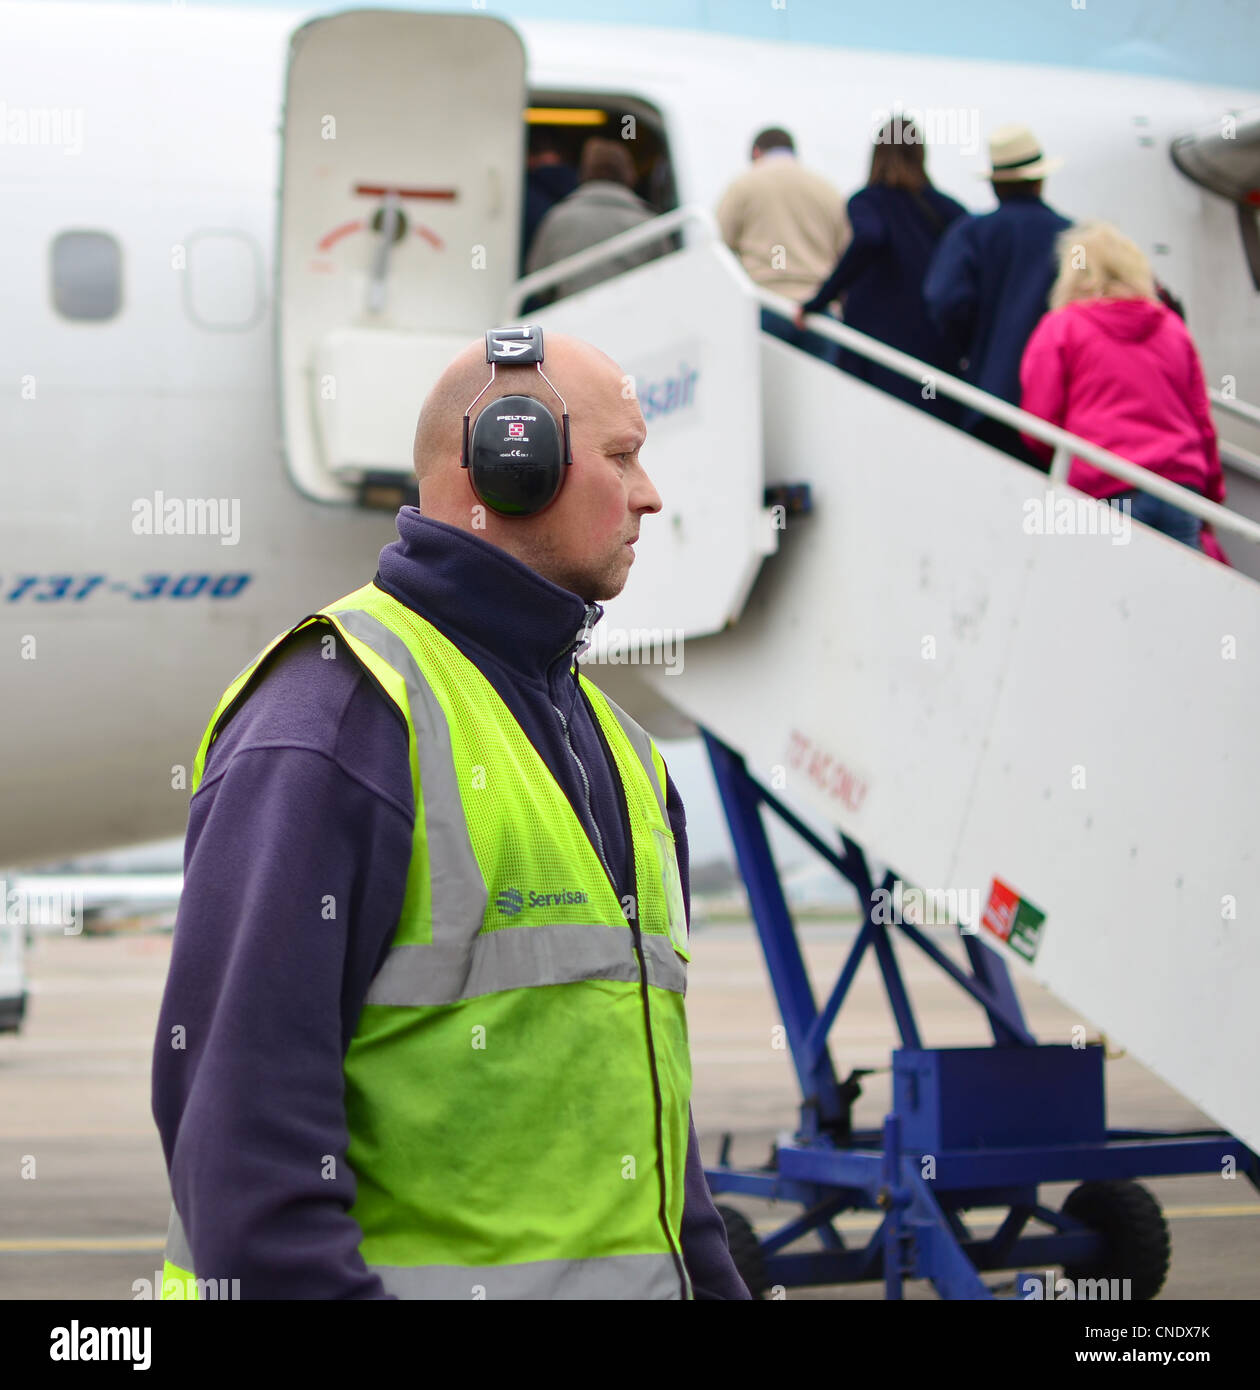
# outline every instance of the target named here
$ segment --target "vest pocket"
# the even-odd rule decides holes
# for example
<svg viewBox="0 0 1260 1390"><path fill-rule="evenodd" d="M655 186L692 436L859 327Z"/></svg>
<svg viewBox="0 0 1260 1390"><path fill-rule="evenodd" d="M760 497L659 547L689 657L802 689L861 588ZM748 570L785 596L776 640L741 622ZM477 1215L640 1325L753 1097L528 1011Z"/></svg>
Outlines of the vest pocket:
<svg viewBox="0 0 1260 1390"><path fill-rule="evenodd" d="M684 961L690 961L688 946L686 914L681 882L681 877L676 855L674 837L667 831L655 829L652 834L659 864L667 917L667 930L673 948Z"/></svg>

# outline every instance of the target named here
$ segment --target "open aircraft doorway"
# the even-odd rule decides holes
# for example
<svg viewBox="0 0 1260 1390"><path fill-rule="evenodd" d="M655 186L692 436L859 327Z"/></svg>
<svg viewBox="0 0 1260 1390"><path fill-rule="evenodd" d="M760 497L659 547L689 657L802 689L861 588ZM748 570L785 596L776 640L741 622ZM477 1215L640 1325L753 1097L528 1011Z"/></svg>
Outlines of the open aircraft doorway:
<svg viewBox="0 0 1260 1390"><path fill-rule="evenodd" d="M497 320L524 261L524 191L531 140L542 140L576 172L585 140L595 134L624 141L635 164L635 192L657 213L678 206L664 117L654 105L620 93L543 89L527 94L525 46L512 26L488 17L374 11L344 13L311 21L292 36L286 82L278 245L277 351L283 445L289 474L300 491L317 500L393 510L413 494L410 449L417 400L459 349Z"/></svg>
<svg viewBox="0 0 1260 1390"><path fill-rule="evenodd" d="M325 502L354 502L378 474L411 482L409 457L417 398L461 346L492 322L517 271L522 164L521 113L525 107L525 52L519 36L508 24L487 17L353 10L313 21L297 30L291 42L285 95L279 232L277 342L284 449L290 473L302 493Z"/></svg>
<svg viewBox="0 0 1260 1390"><path fill-rule="evenodd" d="M656 106L637 97L616 93L582 93L543 90L530 92L530 105L526 112L527 151L554 150L562 163L575 172L579 167L583 145L591 137L622 140L636 165L633 191L658 213L669 212L679 206L672 158L664 116ZM522 246L522 264L527 247Z"/></svg>

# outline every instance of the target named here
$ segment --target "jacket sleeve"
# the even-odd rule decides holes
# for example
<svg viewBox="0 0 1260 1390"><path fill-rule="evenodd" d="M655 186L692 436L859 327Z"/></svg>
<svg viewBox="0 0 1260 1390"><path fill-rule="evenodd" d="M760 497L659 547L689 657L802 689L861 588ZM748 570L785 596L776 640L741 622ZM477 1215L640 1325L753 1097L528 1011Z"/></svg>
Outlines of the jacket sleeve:
<svg viewBox="0 0 1260 1390"><path fill-rule="evenodd" d="M849 209L842 195L837 194L838 203L836 223L836 231L835 254L837 261L843 257L851 242L854 234L854 230L849 213Z"/></svg>
<svg viewBox="0 0 1260 1390"><path fill-rule="evenodd" d="M1225 487L1217 434L1210 407L1210 400L1200 358L1188 331L1183 327L1187 359L1187 373L1186 398L1200 433L1206 467L1204 494L1207 499L1219 503L1225 500Z"/></svg>
<svg viewBox="0 0 1260 1390"><path fill-rule="evenodd" d="M548 210L539 223L529 248L526 261L526 274L532 273L545 268L559 258L551 246L551 233L554 226L553 209Z"/></svg>
<svg viewBox="0 0 1260 1390"><path fill-rule="evenodd" d="M1030 337L1023 354L1020 371L1022 409L1041 418L1054 425L1062 427L1066 416L1068 373L1064 355L1066 346L1065 320L1062 312L1051 312L1042 318ZM1021 433L1024 442L1038 457L1048 460L1053 457L1054 448L1043 441Z"/></svg>
<svg viewBox="0 0 1260 1390"><path fill-rule="evenodd" d="M557 221L554 213L561 204L557 203L545 213L537 226L526 256L525 275L531 274L546 268L562 258L563 254L557 243ZM553 285L543 290L536 291L527 297L521 307L523 313L533 311L553 303L560 292L560 286Z"/></svg>
<svg viewBox="0 0 1260 1390"><path fill-rule="evenodd" d="M743 220L743 193L738 180L724 192L717 206L715 215L723 241L737 256L739 252Z"/></svg>
<svg viewBox="0 0 1260 1390"><path fill-rule="evenodd" d="M704 1173L694 1119L691 1115L685 1175L685 1192L682 1222L682 1251L685 1265L697 1300L751 1300L751 1295L736 1269L730 1254L724 1223L713 1202ZM689 861L684 808L676 788L667 772L667 810L674 835L688 925L690 921Z"/></svg>
<svg viewBox="0 0 1260 1390"><path fill-rule="evenodd" d="M960 357L967 356L975 331L979 300L979 268L977 250L971 230L973 219L965 216L952 223L941 237L925 277L923 292L928 313L952 353Z"/></svg>
<svg viewBox="0 0 1260 1390"><path fill-rule="evenodd" d="M389 1295L358 1253L363 1231L351 1215L356 1182L348 1163L343 1060L365 993L400 912L411 840L410 813L319 750L292 746L250 746L247 739L224 756L215 745L204 782L191 802L183 887L153 1060L153 1111L197 1277L239 1279L241 1298L382 1299ZM406 765L405 731L374 693L370 696L397 728L397 757Z"/></svg>
<svg viewBox="0 0 1260 1390"><path fill-rule="evenodd" d="M831 275L802 307L805 313L822 312L826 306L852 285L877 257L887 242L888 229L885 220L873 202L858 193L849 201L848 209L852 230L852 238Z"/></svg>

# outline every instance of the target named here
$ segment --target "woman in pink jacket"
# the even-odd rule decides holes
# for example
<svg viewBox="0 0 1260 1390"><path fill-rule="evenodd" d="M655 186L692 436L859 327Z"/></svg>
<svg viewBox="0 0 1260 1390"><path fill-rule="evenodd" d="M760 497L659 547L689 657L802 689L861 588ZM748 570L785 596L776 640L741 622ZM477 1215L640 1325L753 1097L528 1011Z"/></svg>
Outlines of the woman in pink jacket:
<svg viewBox="0 0 1260 1390"><path fill-rule="evenodd" d="M1028 342L1021 363L1022 408L1212 501L1224 501L1224 483L1204 376L1197 353L1183 320L1157 300L1149 264L1138 247L1109 224L1072 228L1060 238L1060 271L1050 297L1051 310L1042 318ZM1074 456L1068 477L1068 484L1098 499L1130 499L1133 518L1193 547L1200 547L1200 520ZM1052 447L1024 436L1027 444L1043 457L1050 458Z"/></svg>

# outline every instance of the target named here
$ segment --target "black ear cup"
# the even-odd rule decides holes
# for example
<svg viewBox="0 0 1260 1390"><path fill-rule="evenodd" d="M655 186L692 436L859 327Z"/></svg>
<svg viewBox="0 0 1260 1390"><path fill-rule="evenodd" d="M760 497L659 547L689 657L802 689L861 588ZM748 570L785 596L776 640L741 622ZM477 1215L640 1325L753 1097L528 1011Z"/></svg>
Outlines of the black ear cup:
<svg viewBox="0 0 1260 1390"><path fill-rule="evenodd" d="M550 410L534 397L513 394L491 401L481 412L472 426L468 449L471 484L480 501L497 513L513 517L532 516L552 502L561 488L566 452L561 430Z"/></svg>
<svg viewBox="0 0 1260 1390"><path fill-rule="evenodd" d="M469 469L471 485L477 497L495 512L508 517L527 517L541 511L554 500L564 482L564 468L572 463L569 414L563 398L543 371L543 329L531 324L492 329L486 332L486 360L491 370L490 378L464 412L462 426L461 467ZM533 367L562 405L561 425L537 398L520 393L489 402L472 425L471 411L494 382L499 364Z"/></svg>

